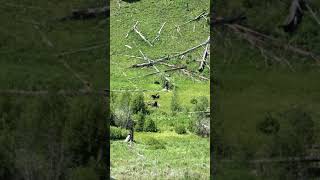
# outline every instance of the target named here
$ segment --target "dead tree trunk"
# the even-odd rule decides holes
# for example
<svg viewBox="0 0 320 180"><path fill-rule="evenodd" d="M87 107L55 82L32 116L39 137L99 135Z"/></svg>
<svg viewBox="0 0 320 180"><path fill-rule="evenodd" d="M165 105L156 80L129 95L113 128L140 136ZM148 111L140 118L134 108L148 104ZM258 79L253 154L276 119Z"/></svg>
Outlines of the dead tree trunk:
<svg viewBox="0 0 320 180"><path fill-rule="evenodd" d="M101 16L107 17L109 14L109 7L107 6L100 8L94 8L82 9L78 9L72 10L71 15L69 16L64 17L60 20L77 20L90 19L95 18Z"/></svg>
<svg viewBox="0 0 320 180"><path fill-rule="evenodd" d="M305 1L303 0L293 0L291 4L290 9L289 15L288 15L286 20L285 21L283 26L282 26L285 32L293 33L298 27L299 24L301 23L303 15L303 11L306 7Z"/></svg>

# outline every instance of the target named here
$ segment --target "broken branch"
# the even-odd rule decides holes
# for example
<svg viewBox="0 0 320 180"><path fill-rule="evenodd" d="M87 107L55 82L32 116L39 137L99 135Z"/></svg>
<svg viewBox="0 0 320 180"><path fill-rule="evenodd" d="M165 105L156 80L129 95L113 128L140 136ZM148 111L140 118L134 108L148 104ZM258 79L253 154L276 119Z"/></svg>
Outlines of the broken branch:
<svg viewBox="0 0 320 180"><path fill-rule="evenodd" d="M134 68L143 67L147 66L151 66L155 64L169 60L175 58L179 57L195 50L209 43L210 41L210 35L207 40L200 44L184 51L174 55L170 55L165 57L159 58L147 63L135 64L130 67Z"/></svg>
<svg viewBox="0 0 320 180"><path fill-rule="evenodd" d="M200 67L199 65L198 71L201 72L203 71L207 63L206 60L209 54L208 50L209 52L209 44L207 44L203 54L202 59L200 62Z"/></svg>
<svg viewBox="0 0 320 180"><path fill-rule="evenodd" d="M130 29L126 36L127 38L129 34L129 33L133 31L137 33L142 39L144 41L148 44L148 45L153 46L150 42L151 41L148 41L144 35L137 29L138 21L137 21L133 27L134 28Z"/></svg>
<svg viewBox="0 0 320 180"><path fill-rule="evenodd" d="M160 37L161 32L163 28L166 23L167 22L164 22L161 27L157 34L157 36L153 39L152 43L154 43L154 41L158 40Z"/></svg>

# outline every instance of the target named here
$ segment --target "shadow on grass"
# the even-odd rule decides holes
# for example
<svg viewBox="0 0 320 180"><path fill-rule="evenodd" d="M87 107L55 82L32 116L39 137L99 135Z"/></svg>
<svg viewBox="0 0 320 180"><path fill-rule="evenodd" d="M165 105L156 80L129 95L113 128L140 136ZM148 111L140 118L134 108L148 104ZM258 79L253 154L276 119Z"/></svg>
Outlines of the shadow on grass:
<svg viewBox="0 0 320 180"><path fill-rule="evenodd" d="M139 1L141 0L121 0L128 3L134 3Z"/></svg>

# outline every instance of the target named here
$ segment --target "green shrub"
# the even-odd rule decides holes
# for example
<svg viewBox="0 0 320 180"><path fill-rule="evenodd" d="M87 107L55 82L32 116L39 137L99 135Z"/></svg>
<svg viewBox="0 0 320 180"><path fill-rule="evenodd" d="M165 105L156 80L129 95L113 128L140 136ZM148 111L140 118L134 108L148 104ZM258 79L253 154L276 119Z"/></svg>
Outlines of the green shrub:
<svg viewBox="0 0 320 180"><path fill-rule="evenodd" d="M133 117L136 122L137 122L135 126L135 130L138 132L140 132L144 130L145 118L144 114L140 112L137 114L133 116L135 117Z"/></svg>
<svg viewBox="0 0 320 180"><path fill-rule="evenodd" d="M191 104L197 104L198 102L198 100L196 98L192 98L190 101Z"/></svg>
<svg viewBox="0 0 320 180"><path fill-rule="evenodd" d="M155 123L152 119L148 119L145 124L145 128L144 128L146 132L157 132L158 131L157 127Z"/></svg>
<svg viewBox="0 0 320 180"><path fill-rule="evenodd" d="M164 143L152 137L148 137L144 139L144 144L145 144L149 146L149 148L154 149L164 149L166 148Z"/></svg>
<svg viewBox="0 0 320 180"><path fill-rule="evenodd" d="M277 119L273 117L272 116L270 113L268 113L264 120L258 123L257 125L257 129L263 133L268 135L270 134L274 134L278 132L280 128L280 125Z"/></svg>
<svg viewBox="0 0 320 180"><path fill-rule="evenodd" d="M87 167L79 167L72 170L70 180L99 180L99 177L93 168Z"/></svg>
<svg viewBox="0 0 320 180"><path fill-rule="evenodd" d="M176 88L173 92L173 95L171 99L171 111L174 116L176 113L181 111L182 109L182 107L181 107L178 95Z"/></svg>
<svg viewBox="0 0 320 180"><path fill-rule="evenodd" d="M142 93L138 94L137 96L135 96L131 105L131 110L133 114L136 114L140 112L144 114L148 113L147 112L147 110L144 100L144 95Z"/></svg>
<svg viewBox="0 0 320 180"><path fill-rule="evenodd" d="M178 134L186 134L186 129L184 125L180 124L175 127L175 132Z"/></svg>
<svg viewBox="0 0 320 180"><path fill-rule="evenodd" d="M112 126L110 128L110 139L112 140L123 139L127 137L128 133L128 131L124 129Z"/></svg>

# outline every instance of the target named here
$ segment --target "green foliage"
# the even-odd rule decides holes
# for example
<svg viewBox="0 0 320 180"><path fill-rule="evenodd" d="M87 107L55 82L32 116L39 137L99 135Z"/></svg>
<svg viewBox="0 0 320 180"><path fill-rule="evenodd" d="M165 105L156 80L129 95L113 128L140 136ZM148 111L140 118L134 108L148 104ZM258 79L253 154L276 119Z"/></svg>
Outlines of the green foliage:
<svg viewBox="0 0 320 180"><path fill-rule="evenodd" d="M191 104L197 104L197 102L198 102L196 98L192 98L190 101Z"/></svg>
<svg viewBox="0 0 320 180"><path fill-rule="evenodd" d="M114 141L111 142L111 161L114 165L111 170L112 173L116 179L125 179L130 176L133 179L150 179L150 175L153 171L155 162L157 165L157 179L183 179L183 173L185 170L179 167L192 166L197 168L190 168L190 178L198 172L202 177L194 176L194 178L203 179L209 179L209 166L201 166L207 163L209 156L205 150L198 154L200 149L208 149L209 142L194 136L187 135L183 136L177 135L174 131L169 137L166 133L171 123L176 124L180 122L185 125L189 120L188 114L181 112L173 116L171 112L171 103L173 87L169 87L170 91L163 91L163 78L162 73L157 76L142 76L153 72L148 68L126 68L136 63L144 63L143 59L130 58L120 55L124 53L130 55L141 56L124 45L128 45L132 47L139 46L144 55L149 58L156 58L183 51L196 45L207 39L209 34L209 27L205 19L201 18L199 21L189 23L181 28L181 32L184 38L176 31L169 30L191 19L205 10L209 7L209 1L194 1L190 0L182 1L173 1L161 0L159 1L139 1L130 4L120 0L120 6L128 8L119 8L117 1L111 1L111 10L114 9L116 13L111 15L111 29L117 29L111 32L112 41L110 50L112 55L111 61L111 81L113 89L144 90L144 98L145 102L155 102L150 96L156 92L159 92L161 98L155 100L160 104L160 108L151 108L145 120L145 128L149 117L153 120L157 127L165 130L160 133L155 133L135 132L135 148L138 155L133 156L129 149L120 142ZM198 82L176 71L167 73L171 83L168 85L174 85L179 88L179 105L183 105L183 111L187 105L191 110L190 98L202 94L209 96L209 81ZM138 36L131 32L127 38L122 35L127 33L129 28L134 24L133 19L138 19L143 20L138 25L139 29L148 40L152 40L163 23L167 22L164 27L159 40L154 41L154 46L150 47ZM166 149L159 149L152 151L144 144L144 140L139 140L141 136L150 136L167 143L168 139L174 139ZM176 65L184 65L189 62L188 68L196 70L199 64L195 61L204 50L200 48L179 60ZM187 152L189 159L184 161L175 161L186 156L185 154L180 152ZM156 67L162 72L168 68L160 64ZM208 76L209 71L207 68L201 75ZM187 150L190 146L198 148L193 148L192 152ZM130 163L125 163L123 160L124 156ZM134 113L132 110L132 118L136 119ZM198 138L194 142L193 138ZM137 14L135 11L142 12ZM140 161L141 156L144 160ZM166 173L169 171L175 173ZM195 29L193 33L193 26Z"/></svg>
<svg viewBox="0 0 320 180"><path fill-rule="evenodd" d="M297 155L301 155L305 153L307 147L311 146L315 141L315 126L314 122L312 118L306 111L301 108L293 108L281 113L280 113L278 117L280 122L282 123L280 127L281 127L279 131L274 138L274 142L273 149L277 155L282 155L292 156Z"/></svg>
<svg viewBox="0 0 320 180"><path fill-rule="evenodd" d="M149 148L154 149L165 149L166 147L164 143L152 137L147 137L149 138L145 138L143 143L149 146Z"/></svg>
<svg viewBox="0 0 320 180"><path fill-rule="evenodd" d="M181 124L178 124L175 128L175 132L178 134L186 134L187 133L186 130L185 126Z"/></svg>
<svg viewBox="0 0 320 180"><path fill-rule="evenodd" d="M275 134L279 131L280 127L280 125L278 121L278 120L273 117L272 116L270 113L268 113L264 120L257 124L257 129L265 134Z"/></svg>
<svg viewBox="0 0 320 180"><path fill-rule="evenodd" d="M143 113L139 112L138 114L134 115L133 119L136 121L135 129L138 133L139 132L144 130L145 120L145 115Z"/></svg>
<svg viewBox="0 0 320 180"><path fill-rule="evenodd" d="M174 116L176 113L181 111L182 109L182 108L180 104L178 93L176 87L173 92L173 95L171 99L171 111Z"/></svg>
<svg viewBox="0 0 320 180"><path fill-rule="evenodd" d="M144 131L145 130L147 132L157 132L158 130L156 124L153 120L149 118L145 123Z"/></svg>
<svg viewBox="0 0 320 180"><path fill-rule="evenodd" d="M67 174L68 169L75 168L79 166L86 165L92 157L97 162L96 156L102 147L106 146L105 138L106 136L105 108L103 101L100 97L87 97L67 98L50 94L45 96L30 98L23 98L16 100L15 98L4 100L0 97L0 104L5 101L5 107L3 104L1 109L10 113L0 113L0 143L4 145L0 147L0 179L10 179L14 177L21 179L26 179L30 177L23 173L26 168L34 174L33 179L43 179L47 178L52 179L58 174ZM9 118L12 122L7 120L11 113L17 110L19 110L14 119ZM97 166L105 168L104 162L100 161ZM55 163L56 167L51 167L51 163ZM101 158L105 156L102 150ZM60 162L63 157L64 163ZM99 170L98 175L102 175ZM20 109L19 107L25 107Z"/></svg>
<svg viewBox="0 0 320 180"><path fill-rule="evenodd" d="M140 93L135 96L134 97L133 101L131 105L131 110L133 114L136 114L140 112L144 114L148 113L147 112L147 108L144 101L144 97L143 93Z"/></svg>
<svg viewBox="0 0 320 180"><path fill-rule="evenodd" d="M203 96L202 96L198 98L197 97L197 101L194 105L193 109L195 112L196 113L192 114L192 121L189 122L188 127L189 131L197 134L197 135L205 137L205 136L209 136L210 131L209 126L210 128L210 118L206 112L208 110L209 106L209 102L207 97Z"/></svg>
<svg viewBox="0 0 320 180"><path fill-rule="evenodd" d="M74 169L73 169L71 173L70 180L99 180L99 176L98 175L94 169L90 167L78 167Z"/></svg>
<svg viewBox="0 0 320 180"><path fill-rule="evenodd" d="M203 96L199 97L197 102L196 102L194 107L194 111L206 111L208 109L209 105L209 101L207 97L206 96Z"/></svg>
<svg viewBox="0 0 320 180"><path fill-rule="evenodd" d="M118 127L110 126L110 139L113 140L125 139L128 135L128 131L124 129Z"/></svg>

